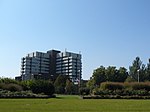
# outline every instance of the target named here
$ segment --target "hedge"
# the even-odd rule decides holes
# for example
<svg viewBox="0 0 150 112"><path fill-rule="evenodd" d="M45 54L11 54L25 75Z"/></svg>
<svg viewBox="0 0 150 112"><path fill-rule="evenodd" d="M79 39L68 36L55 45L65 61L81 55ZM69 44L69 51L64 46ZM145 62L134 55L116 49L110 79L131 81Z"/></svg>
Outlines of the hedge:
<svg viewBox="0 0 150 112"><path fill-rule="evenodd" d="M105 83L101 83L100 88L102 90L108 90L106 89L111 90L120 90L124 89L124 87L123 83L119 83L111 82L103 82Z"/></svg>
<svg viewBox="0 0 150 112"><path fill-rule="evenodd" d="M125 90L123 89L132 90L145 90L150 91L150 82L143 82L137 83L139 82L126 83L112 82L103 82L105 83L101 83L100 88L102 90L108 90L106 89L111 90Z"/></svg>
<svg viewBox="0 0 150 112"><path fill-rule="evenodd" d="M134 96L139 97L150 96L150 82L147 82L143 83L145 82L139 83L135 82L129 83L123 83L107 82L103 82L105 83L101 83L100 88L95 88L92 92L93 95L98 95L103 96L107 97L105 96L116 97L114 96L127 97L125 96L136 97Z"/></svg>

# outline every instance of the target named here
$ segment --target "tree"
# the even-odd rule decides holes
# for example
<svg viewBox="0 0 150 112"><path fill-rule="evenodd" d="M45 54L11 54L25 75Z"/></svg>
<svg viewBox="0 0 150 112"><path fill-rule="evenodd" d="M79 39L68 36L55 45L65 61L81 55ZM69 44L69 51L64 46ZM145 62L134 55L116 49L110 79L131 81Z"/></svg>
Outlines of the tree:
<svg viewBox="0 0 150 112"><path fill-rule="evenodd" d="M101 85L99 84L106 81L105 68L106 67L101 66L95 70L94 71L92 76L94 81L94 85L97 86Z"/></svg>
<svg viewBox="0 0 150 112"><path fill-rule="evenodd" d="M145 68L145 81L150 81L150 59L149 59L146 67Z"/></svg>
<svg viewBox="0 0 150 112"><path fill-rule="evenodd" d="M55 88L55 92L58 94L64 94L65 93L66 81L68 78L69 80L68 76L64 75L59 75L56 79L54 83Z"/></svg>
<svg viewBox="0 0 150 112"><path fill-rule="evenodd" d="M150 81L150 59L147 61L149 61L146 68L146 72L147 80Z"/></svg>
<svg viewBox="0 0 150 112"><path fill-rule="evenodd" d="M128 76L125 81L126 82L135 82L137 81L130 76Z"/></svg>
<svg viewBox="0 0 150 112"><path fill-rule="evenodd" d="M142 82L147 81L147 79L146 68L144 64L143 63L139 71L139 81Z"/></svg>
<svg viewBox="0 0 150 112"><path fill-rule="evenodd" d="M106 69L105 73L107 78L107 81L114 82L116 82L116 76L114 75L117 75L117 71L116 67L112 66L110 66Z"/></svg>
<svg viewBox="0 0 150 112"><path fill-rule="evenodd" d="M113 82L124 82L128 76L128 73L126 68L124 67L120 67L118 71L115 66L111 66L107 67L107 70L105 67L101 66L99 68L95 69L91 78L88 82L87 85L87 87L91 89L91 90L95 88L96 87L100 86L100 83L108 81Z"/></svg>
<svg viewBox="0 0 150 112"><path fill-rule="evenodd" d="M68 94L76 94L78 90L78 87L77 89L73 82L71 82L68 78L66 81L65 93Z"/></svg>
<svg viewBox="0 0 150 112"><path fill-rule="evenodd" d="M142 62L139 57L135 57L137 58L133 61L132 66L129 67L129 74L134 80L138 81L138 70L140 70L142 65Z"/></svg>
<svg viewBox="0 0 150 112"><path fill-rule="evenodd" d="M91 78L87 83L87 87L92 91L95 87L94 83L95 85L94 81L95 82L93 78Z"/></svg>
<svg viewBox="0 0 150 112"><path fill-rule="evenodd" d="M44 93L46 95L50 95L54 94L55 90L54 86L53 85L50 81L40 80L33 80L28 83L30 85L28 85L30 89L31 91L32 89L32 92L37 94L42 93Z"/></svg>
<svg viewBox="0 0 150 112"><path fill-rule="evenodd" d="M117 76L114 78L116 78L116 82L123 82L127 79L128 75L127 69L124 67L120 67L117 73Z"/></svg>

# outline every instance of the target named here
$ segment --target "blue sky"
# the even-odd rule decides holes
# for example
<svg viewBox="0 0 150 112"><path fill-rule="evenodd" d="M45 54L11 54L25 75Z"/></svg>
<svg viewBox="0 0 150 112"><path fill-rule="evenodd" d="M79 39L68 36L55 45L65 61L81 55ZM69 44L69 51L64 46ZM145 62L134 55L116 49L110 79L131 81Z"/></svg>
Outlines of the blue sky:
<svg viewBox="0 0 150 112"><path fill-rule="evenodd" d="M93 70L101 65L106 66L114 66L118 67L123 66L127 68L131 65L136 56L139 56L145 65L150 57L150 1L148 0L0 0L0 52L1 50L0 59L0 76L9 77L13 78L18 75L20 75L20 65L21 57L25 56L28 53L35 51L41 51L45 52L48 50L55 49L64 51L66 47L68 51L79 53L80 50L83 56L82 60L83 64L83 79L89 79L92 74Z"/></svg>

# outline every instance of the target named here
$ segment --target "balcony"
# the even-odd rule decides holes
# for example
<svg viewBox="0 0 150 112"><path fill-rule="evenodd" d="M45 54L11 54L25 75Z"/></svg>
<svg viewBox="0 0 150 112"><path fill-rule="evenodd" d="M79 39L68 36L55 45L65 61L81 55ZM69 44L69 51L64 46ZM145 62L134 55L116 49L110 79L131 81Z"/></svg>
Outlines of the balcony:
<svg viewBox="0 0 150 112"><path fill-rule="evenodd" d="M56 68L56 71L60 71L62 69L60 68Z"/></svg>
<svg viewBox="0 0 150 112"><path fill-rule="evenodd" d="M62 66L60 65L56 65L57 68Z"/></svg>
<svg viewBox="0 0 150 112"><path fill-rule="evenodd" d="M55 62L58 64L59 64L63 63L60 61Z"/></svg>

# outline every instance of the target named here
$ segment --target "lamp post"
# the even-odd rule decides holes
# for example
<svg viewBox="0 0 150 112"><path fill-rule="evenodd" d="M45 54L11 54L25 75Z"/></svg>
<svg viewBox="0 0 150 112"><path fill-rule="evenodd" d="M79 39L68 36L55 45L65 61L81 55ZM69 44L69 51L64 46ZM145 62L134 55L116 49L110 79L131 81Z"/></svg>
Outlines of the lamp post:
<svg viewBox="0 0 150 112"><path fill-rule="evenodd" d="M80 70L78 70L79 74L79 80L78 85L80 89L81 83L81 76L80 72L81 74Z"/></svg>
<svg viewBox="0 0 150 112"><path fill-rule="evenodd" d="M137 71L138 75L138 84L140 82L139 75L139 70L140 72L139 68Z"/></svg>

